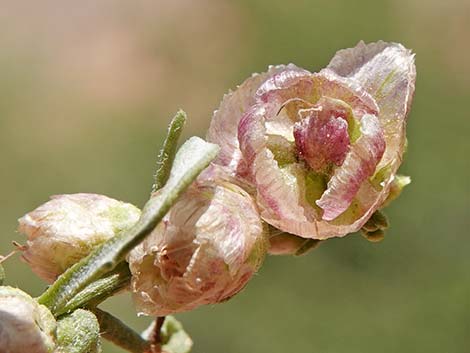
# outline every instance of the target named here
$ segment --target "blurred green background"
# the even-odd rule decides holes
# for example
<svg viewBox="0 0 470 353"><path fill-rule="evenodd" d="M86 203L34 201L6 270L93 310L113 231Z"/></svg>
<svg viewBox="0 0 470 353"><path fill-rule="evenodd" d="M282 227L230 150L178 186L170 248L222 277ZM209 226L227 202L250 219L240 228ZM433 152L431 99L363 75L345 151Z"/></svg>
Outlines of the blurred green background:
<svg viewBox="0 0 470 353"><path fill-rule="evenodd" d="M45 201L54 193L95 192L142 205L148 197L156 154L171 115L182 106L191 117L184 137L196 134L202 136L223 94L254 72L264 71L268 65L291 62L315 72L324 66L338 49L354 46L359 40L372 41L380 39L400 42L415 51L418 74L415 99L408 124L409 149L401 172L412 176L413 182L387 212L392 224L384 242L373 245L357 235L329 242L302 258L270 257L246 290L227 303L178 315L195 341L194 353L267 353L306 352L332 353L397 352L470 352L470 216L469 212L470 194L470 122L468 105L470 98L470 1L407 0L367 1L335 0L271 0L79 1L0 0L0 232L0 254L9 253L12 239L24 243L24 237L16 232L16 219ZM38 295L45 287L16 256L5 263L9 283ZM104 306L139 330L147 326L148 319L136 317L130 300L123 295L110 301ZM106 344L104 353L123 352Z"/></svg>

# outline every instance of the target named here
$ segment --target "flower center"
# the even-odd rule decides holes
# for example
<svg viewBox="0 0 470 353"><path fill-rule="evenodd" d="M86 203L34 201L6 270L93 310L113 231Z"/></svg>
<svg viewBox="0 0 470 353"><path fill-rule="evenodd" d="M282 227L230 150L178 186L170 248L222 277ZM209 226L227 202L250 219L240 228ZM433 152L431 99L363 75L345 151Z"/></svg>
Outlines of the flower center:
<svg viewBox="0 0 470 353"><path fill-rule="evenodd" d="M329 174L334 166L341 166L344 161L349 150L350 145L358 138L358 128L351 109L347 104L341 101L327 97L322 97L314 107L309 109L300 110L299 115L301 120L294 125L294 134L296 146L299 155L313 171L318 173Z"/></svg>

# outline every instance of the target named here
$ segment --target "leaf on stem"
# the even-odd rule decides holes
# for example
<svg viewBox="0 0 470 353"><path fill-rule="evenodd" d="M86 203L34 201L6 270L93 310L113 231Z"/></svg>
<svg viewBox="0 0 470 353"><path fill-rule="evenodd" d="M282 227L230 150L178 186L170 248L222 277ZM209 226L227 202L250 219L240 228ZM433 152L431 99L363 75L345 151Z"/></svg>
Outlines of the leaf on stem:
<svg viewBox="0 0 470 353"><path fill-rule="evenodd" d="M103 277L91 283L76 295L60 310L56 311L57 316L70 312L78 308L86 306L88 307L92 306L96 306L109 297L124 289L129 285L131 276L127 262L122 262L116 269Z"/></svg>
<svg viewBox="0 0 470 353"><path fill-rule="evenodd" d="M152 194L163 187L168 180L175 155L178 141L186 121L187 117L186 113L182 110L179 110L170 123L166 137L157 159L157 166L154 178L154 183L152 187Z"/></svg>

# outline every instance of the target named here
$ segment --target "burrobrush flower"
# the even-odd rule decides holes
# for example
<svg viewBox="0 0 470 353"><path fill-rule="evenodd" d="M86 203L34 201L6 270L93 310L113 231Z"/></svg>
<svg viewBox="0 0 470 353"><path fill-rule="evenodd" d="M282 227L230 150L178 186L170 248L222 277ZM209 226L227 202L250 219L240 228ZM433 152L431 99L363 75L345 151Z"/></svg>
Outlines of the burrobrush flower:
<svg viewBox="0 0 470 353"><path fill-rule="evenodd" d="M130 253L129 262L132 275L131 285L134 301L139 312L148 315L162 316L177 312L188 311L201 305L217 303L228 299L240 291L258 269L266 255L267 241L266 232L252 197L240 187L224 179L211 179L220 173L209 171L188 189L147 239Z"/></svg>
<svg viewBox="0 0 470 353"><path fill-rule="evenodd" d="M28 352L41 353L48 353L53 352L55 345L54 338L56 322L53 316L45 306L39 304L26 293L18 289L6 286L0 286L0 351L7 353L24 353Z"/></svg>
<svg viewBox="0 0 470 353"><path fill-rule="evenodd" d="M227 95L214 115L207 137L210 142L218 143L222 149L216 162L231 169L232 173L250 183L256 191L256 198L263 220L286 232L307 238L324 239L336 236L342 236L360 229L377 209L381 207L389 194L404 152L406 143L405 126L414 90L415 76L414 55L400 44L380 42L367 44L360 42L356 47L339 51L326 68L315 74L292 65L270 67L268 72L250 77L234 92Z"/></svg>
<svg viewBox="0 0 470 353"><path fill-rule="evenodd" d="M52 282L69 267L90 253L93 248L122 231L134 225L140 217L140 210L134 206L102 195L81 193L75 194L53 196L49 201L19 219L19 231L28 237L22 256L36 274L48 282Z"/></svg>

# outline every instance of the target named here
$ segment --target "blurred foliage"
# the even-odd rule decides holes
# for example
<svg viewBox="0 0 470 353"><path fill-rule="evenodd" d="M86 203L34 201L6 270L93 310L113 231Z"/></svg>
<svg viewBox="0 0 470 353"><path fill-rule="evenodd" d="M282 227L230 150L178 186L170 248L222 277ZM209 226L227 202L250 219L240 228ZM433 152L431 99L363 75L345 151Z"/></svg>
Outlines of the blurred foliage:
<svg viewBox="0 0 470 353"><path fill-rule="evenodd" d="M157 151L170 117L180 106L188 112L189 122L184 136L195 134L203 136L211 115L224 93L255 71L264 71L267 65L291 62L314 71L324 67L337 49L354 46L358 40L373 41L380 39L400 42L416 52L418 75L416 94L408 125L409 149L401 172L412 176L413 181L397 202L385 210L392 224L383 243L371 244L358 235L328 241L307 256L298 258L270 257L246 290L228 303L177 316L195 341L194 353L286 352L357 353L469 352L470 340L470 243L465 237L469 230L470 121L466 107L470 90L470 3L466 1L389 0L385 1L309 0L207 0L157 1L43 2L3 0L0 15L0 153L1 173L0 254L6 255L13 248L11 241L25 242L23 236L15 233L16 219L58 193L95 192L142 205L149 194ZM17 257L4 262L8 283L38 295L45 287ZM121 296L106 303L105 307L134 327L144 329L151 319L137 318L128 297ZM123 352L107 343L105 353Z"/></svg>

